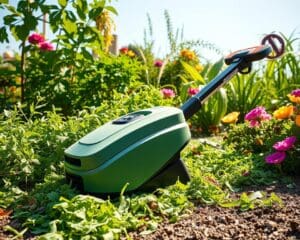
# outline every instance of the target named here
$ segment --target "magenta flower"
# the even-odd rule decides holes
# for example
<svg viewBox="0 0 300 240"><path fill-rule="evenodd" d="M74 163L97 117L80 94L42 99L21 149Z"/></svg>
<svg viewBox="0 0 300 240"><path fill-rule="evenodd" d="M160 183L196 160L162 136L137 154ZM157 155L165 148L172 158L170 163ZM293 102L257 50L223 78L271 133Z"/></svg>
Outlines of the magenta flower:
<svg viewBox="0 0 300 240"><path fill-rule="evenodd" d="M154 62L154 66L159 68L163 66L163 61L161 60L155 60Z"/></svg>
<svg viewBox="0 0 300 240"><path fill-rule="evenodd" d="M28 41L32 44L38 44L44 42L45 40L44 36L40 34L36 33L33 33L29 36Z"/></svg>
<svg viewBox="0 0 300 240"><path fill-rule="evenodd" d="M260 122L256 120L249 120L249 123L250 127L258 127L260 124Z"/></svg>
<svg viewBox="0 0 300 240"><path fill-rule="evenodd" d="M193 96L197 94L199 91L199 89L197 88L189 88L188 90L188 94L189 96Z"/></svg>
<svg viewBox="0 0 300 240"><path fill-rule="evenodd" d="M275 150L280 151L286 151L292 148L297 139L295 136L291 136L286 138L282 141L280 141L274 144L273 147Z"/></svg>
<svg viewBox="0 0 300 240"><path fill-rule="evenodd" d="M286 157L286 153L281 151L277 151L279 152L276 152L267 156L266 155L265 161L269 164L279 164L284 161L285 157Z"/></svg>
<svg viewBox="0 0 300 240"><path fill-rule="evenodd" d="M296 97L300 97L300 89L295 89L297 90L293 90L291 93L291 95L295 96Z"/></svg>
<svg viewBox="0 0 300 240"><path fill-rule="evenodd" d="M54 49L54 47L51 43L47 42L42 42L40 43L39 44L39 48L43 51L53 51Z"/></svg>
<svg viewBox="0 0 300 240"><path fill-rule="evenodd" d="M162 95L163 93L164 98L171 98L175 97L175 93L172 89L164 88L162 89L161 90Z"/></svg>
<svg viewBox="0 0 300 240"><path fill-rule="evenodd" d="M245 116L245 120L249 120L247 121L254 120L261 118L259 117L266 113L265 108L260 106L258 107L257 107L253 109L248 113Z"/></svg>
<svg viewBox="0 0 300 240"><path fill-rule="evenodd" d="M250 127L254 127L259 126L261 121L271 120L271 115L267 113L264 107L262 107L260 106L253 109L248 113L245 116L245 120L249 121L250 125Z"/></svg>

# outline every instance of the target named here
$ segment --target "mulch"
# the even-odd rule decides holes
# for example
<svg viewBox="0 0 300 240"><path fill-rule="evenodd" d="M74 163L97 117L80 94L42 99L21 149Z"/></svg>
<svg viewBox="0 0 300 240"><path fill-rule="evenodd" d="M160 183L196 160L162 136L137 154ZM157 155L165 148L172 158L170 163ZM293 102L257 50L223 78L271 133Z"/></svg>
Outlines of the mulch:
<svg viewBox="0 0 300 240"><path fill-rule="evenodd" d="M154 233L146 235L141 235L138 231L129 233L132 239L141 240L183 240L181 239L190 240L194 239L209 240L213 239L228 240L234 239L249 240L258 240L262 239L273 240L291 240L300 239L300 176L294 179L295 185L289 187L284 184L275 184L271 186L264 186L246 189L247 192L256 191L263 191L269 193L274 192L282 199L284 204L282 207L276 206L271 207L257 208L253 210L243 212L236 208L223 208L216 206L198 205L193 212L193 213L183 218L179 221L175 223L168 223L167 221L159 225L158 229ZM9 239L12 237L9 233L4 231L3 227L11 222L9 216L0 218L0 239Z"/></svg>

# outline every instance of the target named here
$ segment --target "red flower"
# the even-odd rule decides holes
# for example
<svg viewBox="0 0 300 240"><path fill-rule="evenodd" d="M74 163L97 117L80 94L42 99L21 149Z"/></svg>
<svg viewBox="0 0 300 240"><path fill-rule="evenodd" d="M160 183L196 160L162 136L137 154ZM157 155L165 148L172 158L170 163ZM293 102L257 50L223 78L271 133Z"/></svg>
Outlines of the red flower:
<svg viewBox="0 0 300 240"><path fill-rule="evenodd" d="M39 48L43 51L53 51L54 49L53 45L51 43L47 42L42 42L40 43L39 44Z"/></svg>
<svg viewBox="0 0 300 240"><path fill-rule="evenodd" d="M155 60L154 62L154 66L159 68L162 67L163 63L163 61L159 60Z"/></svg>
<svg viewBox="0 0 300 240"><path fill-rule="evenodd" d="M36 33L34 33L30 35L28 39L28 41L32 44L39 44L45 41L45 39L43 35Z"/></svg>
<svg viewBox="0 0 300 240"><path fill-rule="evenodd" d="M199 91L199 89L197 88L189 88L188 90L188 94L189 96L193 96L197 94Z"/></svg>
<svg viewBox="0 0 300 240"><path fill-rule="evenodd" d="M119 49L119 52L122 54L128 54L126 53L130 50L126 47L121 47L123 48Z"/></svg>

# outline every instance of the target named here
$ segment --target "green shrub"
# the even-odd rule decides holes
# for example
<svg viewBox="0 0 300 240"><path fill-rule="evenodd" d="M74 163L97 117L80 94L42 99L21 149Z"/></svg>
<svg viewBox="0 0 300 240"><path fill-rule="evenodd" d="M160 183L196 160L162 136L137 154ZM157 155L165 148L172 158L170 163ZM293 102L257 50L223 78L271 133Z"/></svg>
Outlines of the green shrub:
<svg viewBox="0 0 300 240"><path fill-rule="evenodd" d="M60 50L54 52L39 52L27 59L28 65L26 71L26 100L27 104L31 104L36 100L36 96L39 95L48 100L43 109L47 110L51 109L53 104L56 108L60 108L65 115L69 115L76 110L84 107L93 106L100 106L103 101L111 99L116 92L123 93L133 85L136 85L142 70L142 66L136 61L125 56L121 56L103 55L99 58L91 59L77 59L75 66L69 67Z"/></svg>

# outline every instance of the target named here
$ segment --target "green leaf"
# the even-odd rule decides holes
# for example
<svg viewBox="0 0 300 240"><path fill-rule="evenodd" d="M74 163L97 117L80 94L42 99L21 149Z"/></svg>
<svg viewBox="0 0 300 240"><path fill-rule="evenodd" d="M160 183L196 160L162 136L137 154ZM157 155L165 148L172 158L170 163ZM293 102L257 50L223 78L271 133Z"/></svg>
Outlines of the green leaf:
<svg viewBox="0 0 300 240"><path fill-rule="evenodd" d="M36 18L34 16L30 15L25 15L24 22L24 27L28 32L27 36L31 30L35 30L38 24L38 22Z"/></svg>
<svg viewBox="0 0 300 240"><path fill-rule="evenodd" d="M29 34L29 30L26 29L22 26L11 26L10 29L12 34L16 40L20 40L25 41L27 37Z"/></svg>
<svg viewBox="0 0 300 240"><path fill-rule="evenodd" d="M209 81L213 79L218 74L222 68L223 64L223 59L220 59L219 61L214 64L213 65L209 70L206 76L208 80Z"/></svg>
<svg viewBox="0 0 300 240"><path fill-rule="evenodd" d="M0 42L4 43L5 42L9 43L8 36L7 31L6 33L6 28L5 27L1 27L0 30Z"/></svg>
<svg viewBox="0 0 300 240"><path fill-rule="evenodd" d="M11 12L15 14L21 15L20 14L16 9L16 8L10 5L9 4L6 8Z"/></svg>
<svg viewBox="0 0 300 240"><path fill-rule="evenodd" d="M181 63L183 67L186 72L194 81L198 81L202 84L205 84L205 82L203 78L195 68L189 64L183 61L181 61Z"/></svg>
<svg viewBox="0 0 300 240"><path fill-rule="evenodd" d="M0 0L0 4L8 4L8 0Z"/></svg>
<svg viewBox="0 0 300 240"><path fill-rule="evenodd" d="M8 15L3 18L4 24L6 25L10 25L18 20L18 15L16 14L10 14L12 15Z"/></svg>
<svg viewBox="0 0 300 240"><path fill-rule="evenodd" d="M63 240L64 238L62 234L57 232L52 232L45 234L39 237L40 240Z"/></svg>
<svg viewBox="0 0 300 240"><path fill-rule="evenodd" d="M71 34L77 32L77 27L76 23L75 23L71 21L67 18L65 18L63 19L64 29L65 29L67 33Z"/></svg>
<svg viewBox="0 0 300 240"><path fill-rule="evenodd" d="M77 0L75 3L75 8L76 6L77 13L80 18L80 19L84 21L86 19L88 7L87 6L87 1L85 0Z"/></svg>
<svg viewBox="0 0 300 240"><path fill-rule="evenodd" d="M118 13L116 9L112 6L106 6L105 9L115 14L116 15L118 15Z"/></svg>
<svg viewBox="0 0 300 240"><path fill-rule="evenodd" d="M88 16L89 14L89 19L95 20L97 16L98 17L100 15L104 8L102 7L96 7L98 8L93 8L90 10Z"/></svg>
<svg viewBox="0 0 300 240"><path fill-rule="evenodd" d="M58 0L59 5L64 8L67 6L68 1L66 0Z"/></svg>

